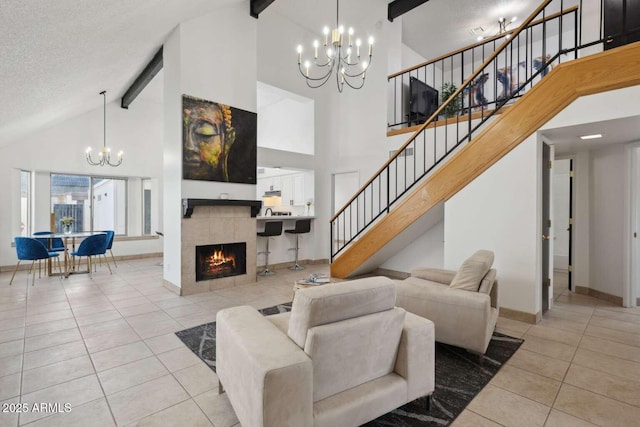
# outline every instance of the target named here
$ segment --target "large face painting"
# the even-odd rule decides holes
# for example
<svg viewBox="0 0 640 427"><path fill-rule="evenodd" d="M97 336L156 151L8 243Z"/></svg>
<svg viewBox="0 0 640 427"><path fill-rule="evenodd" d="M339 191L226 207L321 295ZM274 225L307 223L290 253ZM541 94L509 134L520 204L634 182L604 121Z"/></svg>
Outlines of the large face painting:
<svg viewBox="0 0 640 427"><path fill-rule="evenodd" d="M215 181L252 184L256 183L257 121L257 114L222 104L183 95L183 179Z"/></svg>

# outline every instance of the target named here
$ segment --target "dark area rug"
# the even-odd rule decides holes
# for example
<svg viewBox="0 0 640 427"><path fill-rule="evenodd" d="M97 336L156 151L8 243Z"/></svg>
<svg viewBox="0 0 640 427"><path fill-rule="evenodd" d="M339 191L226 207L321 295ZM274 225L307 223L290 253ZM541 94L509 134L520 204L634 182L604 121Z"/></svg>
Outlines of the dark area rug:
<svg viewBox="0 0 640 427"><path fill-rule="evenodd" d="M390 426L397 427L430 426L445 426L450 424L491 379L522 344L523 340L511 337L495 332L486 353L482 356L477 355L460 348L436 342L435 389L431 411L426 410L426 398L421 398L407 404L364 425L370 427ZM215 371L216 367L215 357L216 323L212 322L175 333L189 348ZM291 311L291 302L259 310L264 315L268 315Z"/></svg>

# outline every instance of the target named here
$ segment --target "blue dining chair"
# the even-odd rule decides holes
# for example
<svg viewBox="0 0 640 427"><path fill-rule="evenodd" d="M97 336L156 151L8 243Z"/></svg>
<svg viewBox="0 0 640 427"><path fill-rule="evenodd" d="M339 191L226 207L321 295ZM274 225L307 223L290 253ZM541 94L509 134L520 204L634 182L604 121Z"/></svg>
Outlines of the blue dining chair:
<svg viewBox="0 0 640 427"><path fill-rule="evenodd" d="M14 238L18 261L10 282L11 286L21 261L26 260L31 260L32 262L29 272L33 274L32 285L33 287L35 280L35 271L33 271L34 265L36 260L46 260L52 258L58 259L58 265L61 274L62 272L59 259L59 252L50 252L41 242L34 238L26 237L16 237Z"/></svg>
<svg viewBox="0 0 640 427"><path fill-rule="evenodd" d="M81 243L75 252L71 252L70 255L74 257L79 257L79 264L82 256L87 257L87 261L88 273L92 279L92 257L102 255L104 256L111 275L112 273L111 269L105 254L108 243L107 236L106 234L97 234L86 237Z"/></svg>
<svg viewBox="0 0 640 427"><path fill-rule="evenodd" d="M42 231L38 232L34 232L33 235L36 236L44 236L35 238L42 243L51 252L65 252L65 247L62 238L56 237L43 237L46 236L50 236L54 234L54 233L47 231Z"/></svg>
<svg viewBox="0 0 640 427"><path fill-rule="evenodd" d="M114 239L115 233L113 230L105 230L104 232L106 233L107 237L107 241L108 241L106 250L107 249L109 251L115 266L117 269L117 264L112 251L112 247ZM105 257L106 259L106 254Z"/></svg>

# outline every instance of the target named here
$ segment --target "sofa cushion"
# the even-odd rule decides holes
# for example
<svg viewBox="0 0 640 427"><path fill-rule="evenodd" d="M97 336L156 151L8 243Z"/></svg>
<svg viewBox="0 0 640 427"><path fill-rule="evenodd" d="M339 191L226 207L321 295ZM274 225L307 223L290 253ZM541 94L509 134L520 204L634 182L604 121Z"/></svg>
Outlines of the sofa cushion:
<svg viewBox="0 0 640 427"><path fill-rule="evenodd" d="M464 261L451 282L450 288L461 289L472 291L478 291L480 283L483 278L491 268L494 258L493 252L486 250L478 250L471 257Z"/></svg>
<svg viewBox="0 0 640 427"><path fill-rule="evenodd" d="M304 348L308 330L315 326L326 324L392 309L395 305L396 294L394 283L386 277L373 277L346 282L299 290L296 293L292 307L288 331L288 335L299 347Z"/></svg>
<svg viewBox="0 0 640 427"><path fill-rule="evenodd" d="M328 324L313 327L308 332L304 349L305 353L311 358L313 366L313 402L318 401L340 392L360 385L393 372L406 313L404 309L394 308L382 312L366 315Z"/></svg>
<svg viewBox="0 0 640 427"><path fill-rule="evenodd" d="M488 273L482 279L479 287L478 292L487 294L491 294L491 291L496 278L497 272L495 269L490 269Z"/></svg>

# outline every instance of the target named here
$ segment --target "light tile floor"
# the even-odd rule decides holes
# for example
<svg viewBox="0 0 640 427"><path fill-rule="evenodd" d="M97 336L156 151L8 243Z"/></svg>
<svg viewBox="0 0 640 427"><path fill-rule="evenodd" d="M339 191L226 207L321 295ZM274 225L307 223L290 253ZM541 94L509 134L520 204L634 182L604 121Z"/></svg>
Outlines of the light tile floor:
<svg viewBox="0 0 640 427"><path fill-rule="evenodd" d="M328 272L328 266L313 266L302 272L279 270L276 276L261 278L255 283L187 297L179 297L162 287L162 270L156 258L119 263L112 276L103 266L91 279L86 275L75 275L68 279L37 277L35 286L27 285L27 272L19 272L13 286L9 287L10 273L0 273L0 405L28 403L28 412L0 412L0 426L104 426L123 425L166 426L170 425L230 427L238 424L226 395L218 395L217 376L174 335L175 331L213 321L218 310L232 305L247 304L260 308L291 300L293 281L315 272ZM564 291L557 296L554 306L538 326L499 318L498 331L525 339L523 346L455 422L455 426L502 425L528 426L635 425L640 418L640 309L623 309L598 300ZM59 403L59 409L53 406L32 408L34 403ZM64 403L70 404L71 411L64 414Z"/></svg>
<svg viewBox="0 0 640 427"><path fill-rule="evenodd" d="M625 309L600 300L568 291L566 273L554 275L555 290L553 307L544 315L541 324L532 325L503 318L498 318L497 331L525 339L522 346L452 425L456 426L551 426L555 427L576 426L640 426L640 308Z"/></svg>

